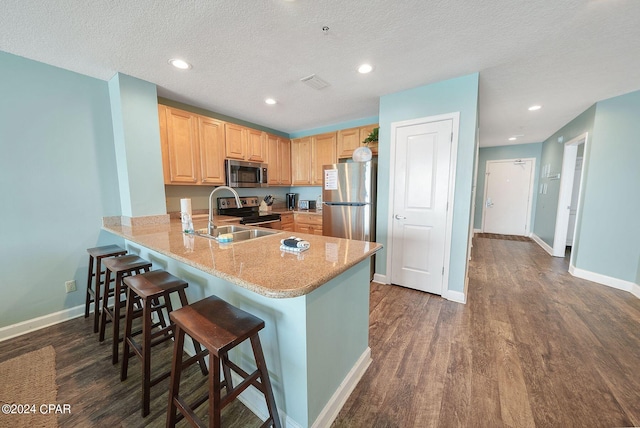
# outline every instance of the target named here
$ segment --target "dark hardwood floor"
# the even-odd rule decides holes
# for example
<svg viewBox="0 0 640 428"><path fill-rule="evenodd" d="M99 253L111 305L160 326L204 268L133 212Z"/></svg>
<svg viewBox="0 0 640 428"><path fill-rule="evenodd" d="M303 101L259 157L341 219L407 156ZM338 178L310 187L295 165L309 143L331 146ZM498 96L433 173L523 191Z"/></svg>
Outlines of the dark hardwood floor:
<svg viewBox="0 0 640 428"><path fill-rule="evenodd" d="M640 300L628 293L572 277L567 272L567 260L549 257L536 243L480 238L474 240L467 305L463 305L409 289L371 283L370 344L374 361L334 422L334 427L603 427L640 426ZM90 320L80 318L0 343L0 362L52 343L57 353L58 403L71 403L73 414L59 416L60 427L92 426L161 427L165 421L167 381L152 389L151 414L143 420L140 415L140 382L138 361L132 363L127 381L119 382L119 367L110 365L109 344L99 344ZM240 404L223 411L226 427L260 426L259 420ZM154 356L160 370L169 365L170 349L170 344ZM204 379L195 366L191 368L189 383L204 388Z"/></svg>

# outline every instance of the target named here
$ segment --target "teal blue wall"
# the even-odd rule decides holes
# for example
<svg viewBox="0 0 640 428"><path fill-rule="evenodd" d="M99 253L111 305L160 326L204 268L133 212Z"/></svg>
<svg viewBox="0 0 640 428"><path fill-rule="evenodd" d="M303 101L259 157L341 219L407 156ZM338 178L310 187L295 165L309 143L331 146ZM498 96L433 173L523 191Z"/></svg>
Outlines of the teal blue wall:
<svg viewBox="0 0 640 428"><path fill-rule="evenodd" d="M577 268L631 282L636 282L640 255L640 168L638 164L640 157L640 90L625 95L598 102L596 106L592 137L587 146L587 168L584 178L584 188L578 232L579 240L572 259Z"/></svg>
<svg viewBox="0 0 640 428"><path fill-rule="evenodd" d="M87 264L86 248L122 240L100 231L102 216L120 215L120 207L108 88L106 82L5 53L0 52L0 198L2 205L0 212L0 311L0 328L83 304ZM76 279L78 291L65 294L64 282Z"/></svg>
<svg viewBox="0 0 640 428"><path fill-rule="evenodd" d="M111 106L115 149L121 198L122 214L129 217L135 217L166 214L166 205L163 178L156 86L151 83L119 73L108 82Z"/></svg>
<svg viewBox="0 0 640 428"><path fill-rule="evenodd" d="M551 165L551 175L561 173L564 149L564 143L588 131L590 141L595 113L595 105L578 116L542 143L542 152L538 172L547 164ZM537 191L537 199L533 232L552 248L554 237L558 204L560 180L554 180L544 177L540 177L539 184L547 184L547 194L539 194L539 185ZM588 165L584 164L583 174L587 173ZM558 137L562 137L562 143L558 142ZM588 157L588 148L584 157ZM591 145L589 140L587 146Z"/></svg>
<svg viewBox="0 0 640 428"><path fill-rule="evenodd" d="M389 195L389 156L391 152L390 140L391 124L394 122L460 111L460 123L456 172L455 193L453 204L453 226L451 242L451 252L448 289L452 291L463 292L466 272L469 227L471 222L471 194L474 169L475 141L477 123L478 73L465 76L381 97L379 121L380 125L379 138L378 176L377 241L385 246L376 258L376 273L386 274L386 247L388 241Z"/></svg>
<svg viewBox="0 0 640 428"><path fill-rule="evenodd" d="M474 229L482 229L482 219L484 203L484 196L486 172L486 162L492 160L496 160L526 158L535 158L534 191L532 205L531 224L533 224L537 200L540 162L542 147L542 143L527 144L480 148L479 155L477 186L475 205ZM530 230L534 229L530 226Z"/></svg>

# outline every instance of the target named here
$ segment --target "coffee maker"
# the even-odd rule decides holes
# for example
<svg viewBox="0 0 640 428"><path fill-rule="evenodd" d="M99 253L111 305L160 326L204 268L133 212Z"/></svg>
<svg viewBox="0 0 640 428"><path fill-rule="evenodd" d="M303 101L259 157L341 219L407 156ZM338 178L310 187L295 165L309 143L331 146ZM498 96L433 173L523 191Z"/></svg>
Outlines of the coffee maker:
<svg viewBox="0 0 640 428"><path fill-rule="evenodd" d="M287 210L293 210L297 207L298 195L297 193L287 193L286 196L286 204Z"/></svg>

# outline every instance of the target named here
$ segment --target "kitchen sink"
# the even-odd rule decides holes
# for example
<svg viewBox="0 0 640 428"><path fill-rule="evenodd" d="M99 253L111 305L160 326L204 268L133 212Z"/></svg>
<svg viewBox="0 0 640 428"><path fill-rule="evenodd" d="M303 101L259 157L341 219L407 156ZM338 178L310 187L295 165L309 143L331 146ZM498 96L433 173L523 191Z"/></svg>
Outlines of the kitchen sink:
<svg viewBox="0 0 640 428"><path fill-rule="evenodd" d="M219 226L213 231L213 235L208 234L207 228L195 230L194 233L200 236L212 239L219 240L219 236L225 234L230 234L232 238L231 242L235 242L244 241L275 234L280 232L277 230L272 230L258 229L245 226L235 225Z"/></svg>
<svg viewBox="0 0 640 428"><path fill-rule="evenodd" d="M275 231L258 229L252 229L248 230L240 231L232 233L233 241L243 241L251 239L259 238L260 237L272 235L279 232Z"/></svg>

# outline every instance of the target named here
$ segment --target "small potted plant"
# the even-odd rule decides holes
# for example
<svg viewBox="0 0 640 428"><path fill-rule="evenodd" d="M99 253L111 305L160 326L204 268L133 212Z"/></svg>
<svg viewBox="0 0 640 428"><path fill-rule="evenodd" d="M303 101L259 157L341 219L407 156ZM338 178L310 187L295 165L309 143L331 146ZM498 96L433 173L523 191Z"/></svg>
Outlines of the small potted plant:
<svg viewBox="0 0 640 428"><path fill-rule="evenodd" d="M371 160L372 156L372 151L368 146L373 143L374 144L378 144L378 135L379 127L375 127L371 132L362 142L364 145L364 147L359 147L353 151L352 159L357 162L365 162Z"/></svg>
<svg viewBox="0 0 640 428"><path fill-rule="evenodd" d="M366 146L368 147L369 144L374 143L378 143L378 137L379 127L375 127L371 132L363 141L362 143Z"/></svg>

